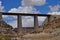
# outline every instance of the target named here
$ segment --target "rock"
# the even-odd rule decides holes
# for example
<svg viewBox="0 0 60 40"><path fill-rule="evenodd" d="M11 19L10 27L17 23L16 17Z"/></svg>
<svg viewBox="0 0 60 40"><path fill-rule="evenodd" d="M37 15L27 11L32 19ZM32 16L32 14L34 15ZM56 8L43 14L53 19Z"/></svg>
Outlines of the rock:
<svg viewBox="0 0 60 40"><path fill-rule="evenodd" d="M13 27L2 20L3 21L0 21L1 22L0 29L0 33L9 34L7 33L12 33L12 31Z"/></svg>

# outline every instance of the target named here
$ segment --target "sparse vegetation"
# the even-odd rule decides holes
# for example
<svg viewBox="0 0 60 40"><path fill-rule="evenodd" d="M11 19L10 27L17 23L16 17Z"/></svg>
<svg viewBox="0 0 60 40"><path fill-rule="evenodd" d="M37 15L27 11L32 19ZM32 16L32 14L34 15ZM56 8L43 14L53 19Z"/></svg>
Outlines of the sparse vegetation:
<svg viewBox="0 0 60 40"><path fill-rule="evenodd" d="M6 35L0 34L0 40L11 40L11 37L8 35Z"/></svg>
<svg viewBox="0 0 60 40"><path fill-rule="evenodd" d="M46 25L44 25L44 30L43 31L39 33L37 33L33 34L35 33L24 35L23 38L29 38L35 40L33 39L37 40L35 39L40 40L60 40L60 26L59 28L60 24L59 20L60 20L60 19L59 19L55 20L54 20ZM57 23L55 22L57 21ZM39 29L38 28L38 30L39 30ZM34 30L34 32L35 32L35 31Z"/></svg>

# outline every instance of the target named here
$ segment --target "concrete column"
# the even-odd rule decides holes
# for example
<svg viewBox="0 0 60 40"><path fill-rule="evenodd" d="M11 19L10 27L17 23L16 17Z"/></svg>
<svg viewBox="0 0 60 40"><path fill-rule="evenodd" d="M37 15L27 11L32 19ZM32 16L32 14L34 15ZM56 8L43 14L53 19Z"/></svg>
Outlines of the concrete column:
<svg viewBox="0 0 60 40"><path fill-rule="evenodd" d="M50 16L48 16L48 24L50 21Z"/></svg>
<svg viewBox="0 0 60 40"><path fill-rule="evenodd" d="M0 28L2 25L1 26L2 23L2 13L0 13Z"/></svg>
<svg viewBox="0 0 60 40"><path fill-rule="evenodd" d="M34 29L36 30L38 27L38 17L36 16L34 16Z"/></svg>
<svg viewBox="0 0 60 40"><path fill-rule="evenodd" d="M21 15L18 15L18 34L22 33L22 20Z"/></svg>

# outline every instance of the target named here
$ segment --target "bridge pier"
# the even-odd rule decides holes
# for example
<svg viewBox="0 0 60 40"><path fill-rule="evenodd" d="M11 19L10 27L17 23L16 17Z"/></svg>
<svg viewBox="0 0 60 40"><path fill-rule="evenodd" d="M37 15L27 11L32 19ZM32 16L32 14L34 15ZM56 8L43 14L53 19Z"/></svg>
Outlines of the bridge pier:
<svg viewBox="0 0 60 40"><path fill-rule="evenodd" d="M0 13L0 28L2 25L2 13Z"/></svg>
<svg viewBox="0 0 60 40"><path fill-rule="evenodd" d="M34 30L37 30L38 28L38 16L34 16Z"/></svg>
<svg viewBox="0 0 60 40"><path fill-rule="evenodd" d="M18 34L21 34L22 32L22 20L21 15L18 15Z"/></svg>
<svg viewBox="0 0 60 40"><path fill-rule="evenodd" d="M50 21L50 16L48 16L48 24Z"/></svg>

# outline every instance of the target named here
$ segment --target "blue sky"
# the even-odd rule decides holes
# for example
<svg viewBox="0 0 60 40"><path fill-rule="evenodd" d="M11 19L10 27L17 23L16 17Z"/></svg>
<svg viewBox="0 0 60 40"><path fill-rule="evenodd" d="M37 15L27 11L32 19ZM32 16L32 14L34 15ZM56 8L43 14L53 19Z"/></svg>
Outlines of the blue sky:
<svg viewBox="0 0 60 40"><path fill-rule="evenodd" d="M16 8L21 5L21 0L16 1L18 0L1 0L2 2L2 4L5 8L4 9L6 12L12 8Z"/></svg>
<svg viewBox="0 0 60 40"><path fill-rule="evenodd" d="M60 0L46 0L46 3L45 4L41 6L35 6L37 5L33 6L42 13L48 13L50 10L49 6L51 6L60 5ZM22 5L21 2L23 0L1 0L2 2L2 4L4 7L5 12L7 12L12 8L17 8Z"/></svg>
<svg viewBox="0 0 60 40"><path fill-rule="evenodd" d="M60 13L60 0L28 0L27 2L26 0L0 0L2 2L0 6L3 6L4 7L3 10L4 12L19 12L20 13L22 12L22 13L41 13L41 14L48 14L49 12L50 14L54 14L55 13L57 14L57 13ZM4 21L6 21L8 23L11 24L11 22L14 22L15 21L16 22L17 19L16 17L12 17L12 16L10 16L8 17L7 15L6 17L3 18ZM27 19L28 20L29 17L27 18L26 16L25 20L23 19L23 21L22 22L26 20ZM31 22L33 21L33 18L32 17L30 17L31 18L30 20L32 20ZM30 25L33 25L29 22L28 23L30 23ZM7 18L9 18L8 20ZM16 26L15 24L14 26ZM43 20L43 17L42 20ZM41 20L41 19L38 19ZM24 18L24 17L23 18ZM27 22L27 21L26 21Z"/></svg>

